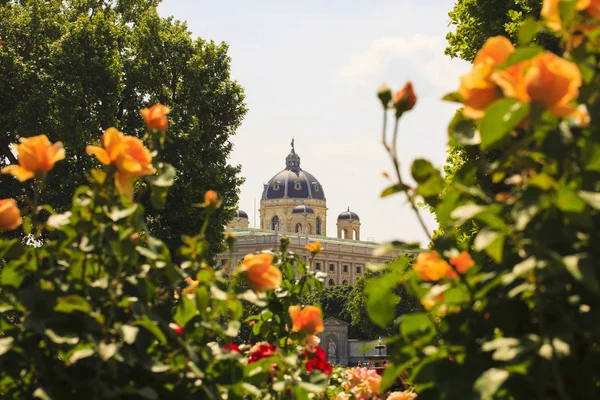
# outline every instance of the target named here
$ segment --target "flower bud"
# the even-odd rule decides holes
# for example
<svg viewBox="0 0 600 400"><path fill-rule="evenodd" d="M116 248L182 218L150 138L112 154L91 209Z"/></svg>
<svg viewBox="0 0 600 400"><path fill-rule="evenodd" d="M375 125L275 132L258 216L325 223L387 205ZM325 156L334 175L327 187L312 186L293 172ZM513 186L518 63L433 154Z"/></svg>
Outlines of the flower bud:
<svg viewBox="0 0 600 400"><path fill-rule="evenodd" d="M392 92L390 88L387 84L384 83L378 88L377 95L381 102L385 110L386 109L387 109L389 104L392 99Z"/></svg>
<svg viewBox="0 0 600 400"><path fill-rule="evenodd" d="M396 111L396 117L399 118L405 111L409 111L416 105L417 98L413 90L412 84L409 80L404 86L404 87L397 92L396 93L393 100Z"/></svg>
<svg viewBox="0 0 600 400"><path fill-rule="evenodd" d="M210 190L205 193L204 200L204 206L206 207L219 208L221 204L219 197L217 192L213 190Z"/></svg>

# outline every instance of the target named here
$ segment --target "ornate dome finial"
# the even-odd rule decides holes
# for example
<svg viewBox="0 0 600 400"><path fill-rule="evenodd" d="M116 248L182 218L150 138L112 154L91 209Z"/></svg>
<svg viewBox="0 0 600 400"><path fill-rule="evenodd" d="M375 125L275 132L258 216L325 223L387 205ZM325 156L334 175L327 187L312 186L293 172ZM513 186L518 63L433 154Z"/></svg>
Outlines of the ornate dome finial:
<svg viewBox="0 0 600 400"><path fill-rule="evenodd" d="M292 138L291 144L292 148L291 151L286 158L286 169L289 170L294 170L292 171L300 170L300 158L295 152L294 142L294 138Z"/></svg>

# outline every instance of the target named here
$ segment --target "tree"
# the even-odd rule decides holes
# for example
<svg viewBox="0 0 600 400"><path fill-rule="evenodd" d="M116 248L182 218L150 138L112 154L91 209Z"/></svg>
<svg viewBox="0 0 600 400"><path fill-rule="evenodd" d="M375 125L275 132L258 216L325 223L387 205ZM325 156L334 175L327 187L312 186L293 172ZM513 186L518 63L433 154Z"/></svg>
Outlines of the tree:
<svg viewBox="0 0 600 400"><path fill-rule="evenodd" d="M349 285L340 285L338 286L325 286L321 292L312 292L305 296L303 300L304 304L319 304L322 310L324 318L333 317L347 322L351 322L346 310L346 305L353 287Z"/></svg>
<svg viewBox="0 0 600 400"><path fill-rule="evenodd" d="M359 279L348 297L345 309L346 313L350 320L350 333L361 339L372 340L382 337L391 336L394 332L394 325L391 323L384 329L374 323L369 317L367 310L367 294L365 290L370 281L376 278L382 277L385 273L367 270L361 279ZM404 285L400 284L394 289L394 293L401 299L395 304L395 315L397 317L403 314L412 312L420 308L417 300L409 294Z"/></svg>
<svg viewBox="0 0 600 400"><path fill-rule="evenodd" d="M475 55L489 37L500 35L506 36L516 43L519 29L524 21L529 17L539 18L542 0L458 0L453 9L449 14L451 20L450 24L455 26L455 31L448 33L446 37L449 45L444 52L453 57L458 57L467 61L473 61ZM543 32L538 34L535 41L550 50L556 52L560 50L558 41L553 35Z"/></svg>
<svg viewBox="0 0 600 400"><path fill-rule="evenodd" d="M224 204L213 216L207 233L211 253L219 252L223 227L232 216L238 200L238 188L243 180L239 175L240 167L229 165L226 160L232 149L231 138L246 112L243 90L230 76L227 45L192 38L185 24L172 18L161 18L156 10L160 0L50 0L0 2L0 37L5 43L0 50L0 125L4 130L0 143L0 165L17 162L9 146L20 138L46 132L52 141L63 140L68 158L58 166L50 178L42 200L60 209L66 209L71 200L70 195L97 162L85 154L85 145L98 142L104 129L114 126L128 134L140 136L144 133L139 109L158 102L169 106L171 126L161 157L177 169L174 185L169 195L170 208L151 211L149 191L142 184L137 191L149 212L147 224L151 232L173 247L179 243L181 235L198 232L204 220L204 209L191 207L195 203L201 203L205 192L212 188L221 195ZM23 195L23 186L10 177L1 176L5 197ZM30 192L31 184L25 186Z"/></svg>

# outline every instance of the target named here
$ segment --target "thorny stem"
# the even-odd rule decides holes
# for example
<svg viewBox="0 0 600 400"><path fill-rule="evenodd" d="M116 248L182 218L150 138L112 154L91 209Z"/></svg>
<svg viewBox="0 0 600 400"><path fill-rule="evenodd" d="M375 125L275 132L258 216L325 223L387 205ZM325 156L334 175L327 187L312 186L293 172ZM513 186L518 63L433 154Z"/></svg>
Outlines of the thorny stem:
<svg viewBox="0 0 600 400"><path fill-rule="evenodd" d="M403 182L400 169L400 163L397 154L397 141L399 122L399 118L396 118L394 126L394 131L392 139L392 146L390 147L386 141L387 121L387 111L384 107L383 131L382 134L382 143L392 160L398 183L402 188L402 190L406 195L412 208L415 213L421 227L430 241L434 240L433 239L412 196L410 195L409 190L415 191L415 189L410 187Z"/></svg>

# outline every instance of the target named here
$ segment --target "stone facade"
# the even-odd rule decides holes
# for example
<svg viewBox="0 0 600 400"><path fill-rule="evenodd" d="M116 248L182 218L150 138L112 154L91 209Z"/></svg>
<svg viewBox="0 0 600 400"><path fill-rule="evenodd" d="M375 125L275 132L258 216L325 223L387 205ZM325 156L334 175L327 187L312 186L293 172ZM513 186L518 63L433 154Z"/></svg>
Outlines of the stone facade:
<svg viewBox="0 0 600 400"><path fill-rule="evenodd" d="M260 225L261 229L267 229L284 233L298 233L312 235L326 235L326 227L327 209L325 200L315 199L304 199L300 201L295 198L283 198L281 199L267 199L261 200L259 209L260 215ZM310 206L315 213L299 213L295 214L291 212L300 204Z"/></svg>

